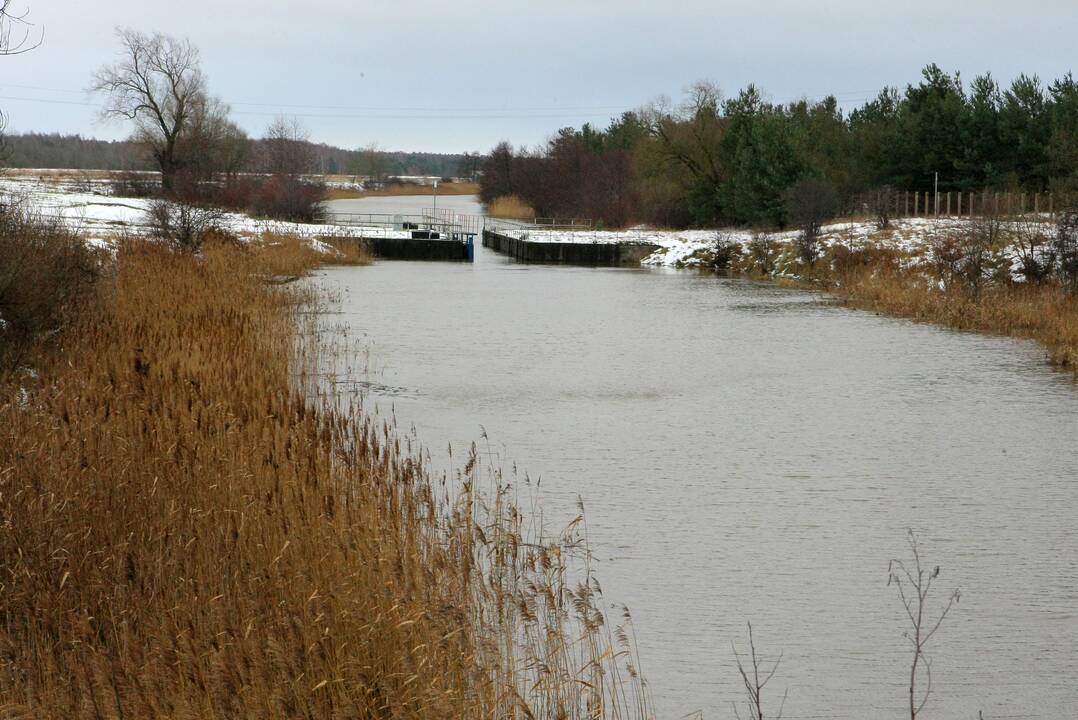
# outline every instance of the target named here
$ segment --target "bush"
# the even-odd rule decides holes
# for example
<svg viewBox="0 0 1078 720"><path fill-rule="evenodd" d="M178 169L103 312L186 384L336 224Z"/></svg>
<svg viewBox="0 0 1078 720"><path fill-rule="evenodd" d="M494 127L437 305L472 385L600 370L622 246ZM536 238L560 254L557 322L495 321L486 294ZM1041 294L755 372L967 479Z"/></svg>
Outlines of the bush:
<svg viewBox="0 0 1078 720"><path fill-rule="evenodd" d="M1056 251L1049 231L1050 225L1034 220L1018 218L1012 224L1013 247L1018 256L1021 274L1026 282L1033 284L1043 283L1050 278L1056 266Z"/></svg>
<svg viewBox="0 0 1078 720"><path fill-rule="evenodd" d="M961 230L943 233L932 238L931 243L933 261L936 268L936 277L947 285L960 284L976 297L989 279L1002 280L1001 274L1009 276L1009 265L1000 251L1006 244L1003 239L1004 223L998 215L989 215L973 220Z"/></svg>
<svg viewBox="0 0 1078 720"><path fill-rule="evenodd" d="M818 256L817 240L820 227L837 213L839 205L839 198L833 186L825 180L814 178L805 178L798 181L788 188L784 196L787 217L790 222L801 228L802 232L798 240L798 247L800 258L805 264L812 264Z"/></svg>
<svg viewBox="0 0 1078 720"><path fill-rule="evenodd" d="M158 196L161 192L161 182L153 176L131 172L127 172L115 176L110 183L111 194L118 197L144 198Z"/></svg>
<svg viewBox="0 0 1078 720"><path fill-rule="evenodd" d="M98 266L93 253L79 237L69 231L57 220L47 219L17 204L0 204L0 375L18 367L35 345L44 340L57 337L60 330L77 314L98 274Z"/></svg>
<svg viewBox="0 0 1078 720"><path fill-rule="evenodd" d="M162 199L152 201L146 212L146 220L152 236L165 241L174 249L181 251L196 252L200 250L207 234L218 230L223 216L222 211L214 207L193 205Z"/></svg>
<svg viewBox="0 0 1078 720"><path fill-rule="evenodd" d="M771 236L765 233L757 233L748 244L750 271L754 270L764 275L772 275L775 270L775 259L776 245Z"/></svg>
<svg viewBox="0 0 1078 720"><path fill-rule="evenodd" d="M1062 286L1073 294L1078 294L1078 210L1069 210L1060 213L1057 221L1056 236L1054 243L1054 252L1057 259L1057 272Z"/></svg>
<svg viewBox="0 0 1078 720"><path fill-rule="evenodd" d="M717 233L714 243L713 250L713 266L718 270L724 270L729 269L735 258L739 257L741 249L741 245L736 241L735 237L725 233Z"/></svg>
<svg viewBox="0 0 1078 720"><path fill-rule="evenodd" d="M249 209L256 215L281 220L310 223L321 222L324 218L324 209L322 205L326 195L325 184L304 181L295 176L277 175L262 181L252 192Z"/></svg>
<svg viewBox="0 0 1078 720"><path fill-rule="evenodd" d="M884 230L890 227L891 220L895 209L896 194L891 186L884 186L877 191L873 199L872 210L875 224L878 230Z"/></svg>
<svg viewBox="0 0 1078 720"><path fill-rule="evenodd" d="M322 203L326 198L325 184L301 179L297 176L282 175L268 176L248 175L228 178L222 182L195 181L187 182L180 176L171 197L178 204L195 207L211 206L237 212L248 212L261 217L279 220L312 223L320 222L325 218Z"/></svg>

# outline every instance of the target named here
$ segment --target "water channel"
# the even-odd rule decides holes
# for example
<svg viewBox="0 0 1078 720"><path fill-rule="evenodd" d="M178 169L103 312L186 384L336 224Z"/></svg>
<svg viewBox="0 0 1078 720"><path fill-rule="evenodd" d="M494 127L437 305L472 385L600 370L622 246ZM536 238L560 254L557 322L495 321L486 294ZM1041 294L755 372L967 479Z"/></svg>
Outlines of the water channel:
<svg viewBox="0 0 1078 720"><path fill-rule="evenodd" d="M1070 374L1051 369L1034 343L962 333L839 307L817 294L686 271L519 265L478 247L475 263L381 262L367 268L327 268L318 280L341 296L333 318L359 343L352 365L365 381L368 406L414 430L437 463L450 464L446 446L462 449L485 433L501 464L541 483L541 508L551 527L570 520L581 497L607 602L630 605L646 674L661 717L680 717L701 709L707 718L730 717L741 695L730 644L744 645L746 620L767 655L784 654L770 693L776 703L788 689L784 718L899 718L903 714L908 659L903 612L887 572L890 557L907 557L906 528L917 530L928 563L941 566L940 592L961 587L961 601L933 641L933 694L925 718L1076 718L1078 712L1078 390ZM334 210L359 213L387 207L377 198ZM478 210L473 198L439 198L464 213ZM392 213L429 206L429 198L395 202Z"/></svg>

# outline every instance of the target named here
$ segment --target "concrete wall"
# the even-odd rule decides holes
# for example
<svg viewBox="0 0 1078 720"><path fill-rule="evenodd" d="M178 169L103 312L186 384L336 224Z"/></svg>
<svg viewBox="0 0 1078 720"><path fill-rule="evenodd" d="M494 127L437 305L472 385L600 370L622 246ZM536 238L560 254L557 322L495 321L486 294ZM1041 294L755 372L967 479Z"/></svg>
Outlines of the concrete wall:
<svg viewBox="0 0 1078 720"><path fill-rule="evenodd" d="M640 243L557 243L535 242L514 238L490 231L483 231L483 246L510 256L519 261L527 263L564 264L604 266L638 266L641 261L656 250L658 246Z"/></svg>
<svg viewBox="0 0 1078 720"><path fill-rule="evenodd" d="M466 243L456 240L409 238L337 238L337 242L359 242L365 244L371 254L382 259L449 261L470 261Z"/></svg>

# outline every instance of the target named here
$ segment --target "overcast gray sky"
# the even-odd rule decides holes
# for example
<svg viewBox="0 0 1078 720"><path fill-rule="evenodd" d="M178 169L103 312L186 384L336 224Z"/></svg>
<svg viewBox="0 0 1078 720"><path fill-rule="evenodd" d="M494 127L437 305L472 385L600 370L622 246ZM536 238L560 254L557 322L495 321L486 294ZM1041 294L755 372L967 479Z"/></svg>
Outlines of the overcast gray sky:
<svg viewBox="0 0 1078 720"><path fill-rule="evenodd" d="M1075 65L1078 0L952 0L948 2L874 2L870 0L709 0L543 0L431 0L266 2L262 0L101 0L16 0L46 32L44 45L30 54L0 59L0 107L10 115L10 130L61 131L116 139L128 133L122 124L100 124L84 90L94 69L113 59L118 46L112 30L119 25L189 37L200 49L211 90L232 105L238 123L257 136L278 112L301 117L314 139L351 148L376 142L386 149L445 151L487 150L501 138L528 145L544 140L560 127L589 121L603 125L613 116L662 94L676 96L698 78L716 81L727 95L754 81L776 102L834 94L849 108L876 94L880 87L917 81L921 67L933 61L968 78L988 70L1005 83L1022 71L1047 79L1061 77Z"/></svg>

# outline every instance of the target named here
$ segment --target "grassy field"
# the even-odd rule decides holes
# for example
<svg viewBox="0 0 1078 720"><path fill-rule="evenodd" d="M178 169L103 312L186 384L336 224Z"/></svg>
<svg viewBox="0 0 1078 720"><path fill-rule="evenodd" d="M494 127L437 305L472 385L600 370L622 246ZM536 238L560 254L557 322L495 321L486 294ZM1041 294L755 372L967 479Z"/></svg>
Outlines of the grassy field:
<svg viewBox="0 0 1078 720"><path fill-rule="evenodd" d="M646 694L630 662L628 637L604 617L578 522L558 536L544 535L516 507L496 468L483 466L474 449L461 477L437 483L388 428L322 395L319 377L329 362L317 326L321 299L308 283L285 283L323 261L294 239L270 237L252 245L210 244L196 257L142 241L121 243L115 258L102 258L100 275L77 320L23 363L34 367L0 377L0 689L0 715L7 720L87 718L626 718L647 716Z"/></svg>

